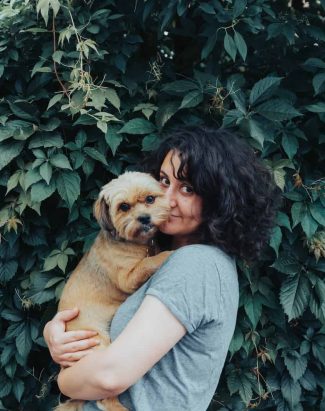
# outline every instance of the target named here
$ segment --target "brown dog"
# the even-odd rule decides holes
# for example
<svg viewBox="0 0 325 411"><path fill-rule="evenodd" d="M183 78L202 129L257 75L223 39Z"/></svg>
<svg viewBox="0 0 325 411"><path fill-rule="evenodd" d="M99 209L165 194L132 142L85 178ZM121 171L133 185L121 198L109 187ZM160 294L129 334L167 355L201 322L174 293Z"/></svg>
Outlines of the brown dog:
<svg viewBox="0 0 325 411"><path fill-rule="evenodd" d="M110 322L119 305L132 293L142 285L160 266L171 253L164 252L151 256L153 250L150 244L158 226L168 219L169 207L159 184L154 178L147 174L136 172L127 172L103 187L94 206L94 214L99 223L101 230L90 250L84 256L70 277L63 291L59 305L59 311L77 306L80 310L78 317L67 323L67 330L76 330L85 329L97 331L100 341L100 347L106 347L111 343L107 330ZM97 404L101 410L109 411L126 410L116 398L101 400ZM58 406L55 411L82 411L83 401L70 400Z"/></svg>

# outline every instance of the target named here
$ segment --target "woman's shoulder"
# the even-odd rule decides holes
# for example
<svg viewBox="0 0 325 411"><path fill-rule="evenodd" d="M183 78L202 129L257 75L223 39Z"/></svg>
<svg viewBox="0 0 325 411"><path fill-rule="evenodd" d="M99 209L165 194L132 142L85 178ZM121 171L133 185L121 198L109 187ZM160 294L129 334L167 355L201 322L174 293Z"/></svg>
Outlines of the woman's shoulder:
<svg viewBox="0 0 325 411"><path fill-rule="evenodd" d="M201 244L193 244L191 245L187 245L180 248L174 251L172 255L181 257L185 256L192 259L199 260L208 257L214 259L212 260L218 259L222 260L226 260L232 263L235 262L234 258L227 254L217 246Z"/></svg>
<svg viewBox="0 0 325 411"><path fill-rule="evenodd" d="M222 250L215 246L201 244L185 245L174 251L166 262L168 266L181 265L194 270L198 268L204 268L211 269L220 268L229 270L236 271L236 264L235 259L227 254Z"/></svg>

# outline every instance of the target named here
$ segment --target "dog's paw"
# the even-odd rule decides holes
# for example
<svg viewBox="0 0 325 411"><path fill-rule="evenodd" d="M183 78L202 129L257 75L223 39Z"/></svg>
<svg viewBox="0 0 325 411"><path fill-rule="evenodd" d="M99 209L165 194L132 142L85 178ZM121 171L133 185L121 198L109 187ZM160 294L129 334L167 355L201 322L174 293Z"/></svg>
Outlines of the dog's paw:
<svg viewBox="0 0 325 411"><path fill-rule="evenodd" d="M119 401L118 398L114 397L116 398L104 399L106 400L97 401L96 404L99 409L103 411L128 411L128 409L123 406Z"/></svg>
<svg viewBox="0 0 325 411"><path fill-rule="evenodd" d="M56 407L53 411L83 411L83 408L84 402L82 401L69 400L69 401L62 403Z"/></svg>

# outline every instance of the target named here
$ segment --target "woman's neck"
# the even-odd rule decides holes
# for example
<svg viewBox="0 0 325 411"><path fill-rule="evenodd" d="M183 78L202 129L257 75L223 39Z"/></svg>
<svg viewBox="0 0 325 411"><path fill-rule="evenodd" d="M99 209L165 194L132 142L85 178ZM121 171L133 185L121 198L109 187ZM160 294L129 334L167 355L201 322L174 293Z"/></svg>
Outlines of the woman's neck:
<svg viewBox="0 0 325 411"><path fill-rule="evenodd" d="M196 244L198 243L197 238L197 236L193 236L195 235L191 236L174 236L172 239L171 246L172 250L175 250L179 248L187 245Z"/></svg>

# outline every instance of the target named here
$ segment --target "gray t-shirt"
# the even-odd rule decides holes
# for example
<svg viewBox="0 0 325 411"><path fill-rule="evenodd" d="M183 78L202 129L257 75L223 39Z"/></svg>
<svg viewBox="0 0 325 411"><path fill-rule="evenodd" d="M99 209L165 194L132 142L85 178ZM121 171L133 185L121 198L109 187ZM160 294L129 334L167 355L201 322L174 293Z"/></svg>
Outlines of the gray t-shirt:
<svg viewBox="0 0 325 411"><path fill-rule="evenodd" d="M160 300L186 328L187 333L166 355L135 384L119 396L121 403L131 411L205 411L208 407L217 386L234 330L238 306L238 282L235 261L216 247L204 245L189 245L176 250L156 273L121 305L115 315L111 325L111 336L113 340L119 335L136 312L146 295L152 295ZM94 402L88 402L83 411L92 411L97 410Z"/></svg>

